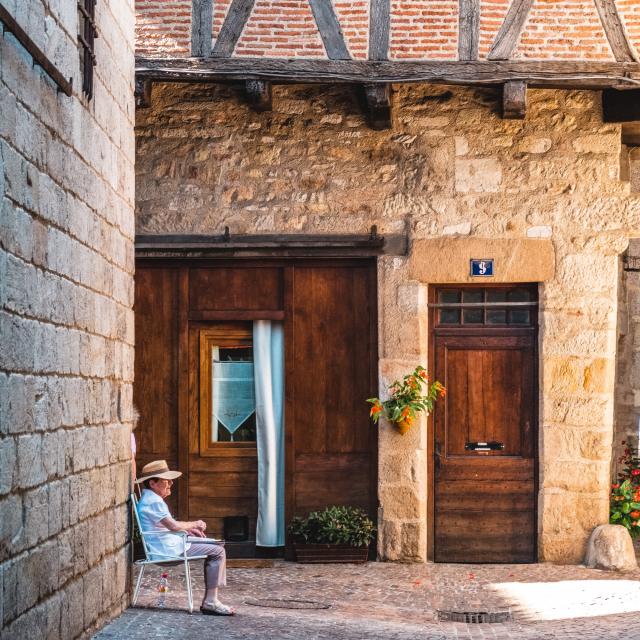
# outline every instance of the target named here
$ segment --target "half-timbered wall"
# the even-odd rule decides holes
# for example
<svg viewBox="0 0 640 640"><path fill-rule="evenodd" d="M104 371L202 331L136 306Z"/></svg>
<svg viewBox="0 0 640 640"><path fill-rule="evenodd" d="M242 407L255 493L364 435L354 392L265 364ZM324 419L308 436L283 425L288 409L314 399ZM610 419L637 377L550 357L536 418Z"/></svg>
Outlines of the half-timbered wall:
<svg viewBox="0 0 640 640"><path fill-rule="evenodd" d="M171 56L208 55L212 47L216 55L241 57L290 58L380 59L388 57L393 60L523 59L536 60L630 60L634 57L629 47L640 48L640 4L634 0L468 0L368 0L326 2L321 0L171 0L137 0L137 54L144 56ZM208 40L203 51L200 44L192 48L192 33L197 42Z"/></svg>

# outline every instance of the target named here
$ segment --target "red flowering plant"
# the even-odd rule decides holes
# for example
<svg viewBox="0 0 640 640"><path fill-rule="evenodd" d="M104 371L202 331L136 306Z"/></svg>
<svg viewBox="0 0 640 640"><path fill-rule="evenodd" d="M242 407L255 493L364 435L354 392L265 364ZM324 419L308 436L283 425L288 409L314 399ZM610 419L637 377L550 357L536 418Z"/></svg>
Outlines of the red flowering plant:
<svg viewBox="0 0 640 640"><path fill-rule="evenodd" d="M618 482L612 484L610 510L610 523L625 526L633 538L640 537L640 458L637 450L626 447L623 455L618 459L623 466L623 471L618 474ZM623 440L622 444L627 445Z"/></svg>
<svg viewBox="0 0 640 640"><path fill-rule="evenodd" d="M438 381L430 382L426 369L419 365L413 372L404 376L402 380L396 380L390 387L391 394L388 400L383 401L376 397L367 399L371 406L370 415L374 422L378 424L379 418L383 417L396 424L403 433L410 427L418 413L424 411L428 414L432 411L434 404L439 397L444 397L447 389Z"/></svg>

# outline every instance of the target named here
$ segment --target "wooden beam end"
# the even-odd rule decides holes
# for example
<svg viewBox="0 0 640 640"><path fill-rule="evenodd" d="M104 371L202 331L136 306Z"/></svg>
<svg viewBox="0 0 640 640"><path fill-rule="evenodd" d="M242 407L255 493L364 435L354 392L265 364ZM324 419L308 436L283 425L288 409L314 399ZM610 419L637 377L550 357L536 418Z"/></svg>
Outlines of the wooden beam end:
<svg viewBox="0 0 640 640"><path fill-rule="evenodd" d="M369 122L371 127L376 130L386 130L392 128L393 113L392 102L392 91L391 84L386 83L380 84L364 84L364 90L367 107L367 113Z"/></svg>
<svg viewBox="0 0 640 640"><path fill-rule="evenodd" d="M510 81L503 84L502 109L502 117L505 119L525 119L526 115L527 101L527 84L523 81Z"/></svg>
<svg viewBox="0 0 640 640"><path fill-rule="evenodd" d="M134 97L135 95L135 104L136 108L147 108L151 106L152 80L146 80L136 79L135 84Z"/></svg>
<svg viewBox="0 0 640 640"><path fill-rule="evenodd" d="M271 82L258 80L247 80L245 86L245 88L248 101L255 111L261 112L270 111L272 110L272 86Z"/></svg>
<svg viewBox="0 0 640 640"><path fill-rule="evenodd" d="M605 89L602 94L603 116L603 121L607 123L623 123L640 121L640 89L619 90L611 89Z"/></svg>

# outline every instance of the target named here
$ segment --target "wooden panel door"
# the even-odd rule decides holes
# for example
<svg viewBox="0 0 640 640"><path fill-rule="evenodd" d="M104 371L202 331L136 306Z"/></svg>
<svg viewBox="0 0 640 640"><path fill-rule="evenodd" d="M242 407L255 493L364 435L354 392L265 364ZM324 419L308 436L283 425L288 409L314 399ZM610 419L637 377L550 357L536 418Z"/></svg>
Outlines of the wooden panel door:
<svg viewBox="0 0 640 640"><path fill-rule="evenodd" d="M376 394L376 315L375 264L362 261L353 265L337 266L296 266L293 272L292 292L293 296L288 335L287 394L289 412L287 416L287 445L288 463L287 484L289 515L300 515L332 505L349 505L362 507L375 519L377 503L376 479L377 465L376 431L370 424L364 399Z"/></svg>
<svg viewBox="0 0 640 640"><path fill-rule="evenodd" d="M536 339L534 308L517 307L519 315L507 308L501 310L492 305L483 309L477 301L466 316L471 322L465 323L465 309L448 315L442 310L436 313L434 374L447 388L447 397L439 402L434 413L435 521L435 560L442 562L534 562L536 558ZM509 325L510 315L517 320ZM438 322L437 313L446 321Z"/></svg>
<svg viewBox="0 0 640 640"><path fill-rule="evenodd" d="M170 267L160 267L138 264L136 268L135 285L135 332L136 336L134 402L140 413L140 419L135 434L138 449L136 461L138 473L146 463L158 459L166 459L171 468L178 468L178 392L177 377L178 355L178 270ZM172 511L177 514L177 491L168 500Z"/></svg>

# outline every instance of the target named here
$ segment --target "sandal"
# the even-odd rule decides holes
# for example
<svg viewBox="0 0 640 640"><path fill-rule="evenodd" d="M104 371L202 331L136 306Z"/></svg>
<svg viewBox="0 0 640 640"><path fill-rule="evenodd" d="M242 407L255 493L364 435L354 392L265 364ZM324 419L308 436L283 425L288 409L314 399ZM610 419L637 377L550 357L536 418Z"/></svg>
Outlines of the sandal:
<svg viewBox="0 0 640 640"><path fill-rule="evenodd" d="M200 610L203 615L231 616L235 614L235 610L219 602L211 604L207 603L206 602L206 606L201 606Z"/></svg>

